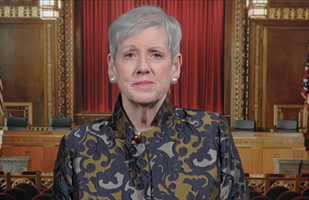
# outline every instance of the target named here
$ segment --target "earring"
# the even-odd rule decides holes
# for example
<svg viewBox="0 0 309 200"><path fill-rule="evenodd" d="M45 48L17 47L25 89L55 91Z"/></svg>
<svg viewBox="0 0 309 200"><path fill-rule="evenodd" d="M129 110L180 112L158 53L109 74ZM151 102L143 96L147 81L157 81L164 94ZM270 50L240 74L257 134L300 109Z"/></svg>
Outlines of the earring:
<svg viewBox="0 0 309 200"><path fill-rule="evenodd" d="M178 79L178 77L173 77L171 81L171 84L175 85L177 83Z"/></svg>
<svg viewBox="0 0 309 200"><path fill-rule="evenodd" d="M110 75L109 78L110 83L114 84L117 83L117 80L115 76L114 75Z"/></svg>

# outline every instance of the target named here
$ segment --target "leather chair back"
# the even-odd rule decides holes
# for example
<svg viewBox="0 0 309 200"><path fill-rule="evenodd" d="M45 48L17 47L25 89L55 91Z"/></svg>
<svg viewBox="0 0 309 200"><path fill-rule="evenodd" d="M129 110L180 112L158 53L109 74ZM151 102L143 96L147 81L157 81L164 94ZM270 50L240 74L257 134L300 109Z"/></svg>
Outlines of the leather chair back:
<svg viewBox="0 0 309 200"><path fill-rule="evenodd" d="M71 118L67 117L53 117L55 118L50 118L50 130L72 130L72 122Z"/></svg>
<svg viewBox="0 0 309 200"><path fill-rule="evenodd" d="M298 121L296 120L278 120L277 123L277 127L276 125L277 132L298 132Z"/></svg>
<svg viewBox="0 0 309 200"><path fill-rule="evenodd" d="M235 131L245 131L254 132L256 129L256 124L255 120L235 120L235 126L234 124Z"/></svg>
<svg viewBox="0 0 309 200"><path fill-rule="evenodd" d="M27 130L27 119L23 117L6 117L4 121L4 126L5 124L4 130Z"/></svg>

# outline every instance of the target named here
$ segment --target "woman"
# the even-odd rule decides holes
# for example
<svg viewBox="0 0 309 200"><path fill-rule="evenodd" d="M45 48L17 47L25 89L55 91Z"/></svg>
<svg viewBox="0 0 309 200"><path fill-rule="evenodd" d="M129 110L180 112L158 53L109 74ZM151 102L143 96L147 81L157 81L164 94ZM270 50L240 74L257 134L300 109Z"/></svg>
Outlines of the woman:
<svg viewBox="0 0 309 200"><path fill-rule="evenodd" d="M168 95L170 84L176 84L180 74L182 59L179 48L182 35L179 23L159 8L151 6L144 6L132 10L124 14L113 23L109 29L110 54L108 56L108 67L109 79L111 83L117 83L121 91L112 116L82 126L64 136L60 144L58 156L56 161L54 183L54 195L57 200L68 199L166 199L170 200L179 199L249 199L247 183L242 168L241 163L226 120L222 115L209 112L186 109L175 107L168 102Z"/></svg>

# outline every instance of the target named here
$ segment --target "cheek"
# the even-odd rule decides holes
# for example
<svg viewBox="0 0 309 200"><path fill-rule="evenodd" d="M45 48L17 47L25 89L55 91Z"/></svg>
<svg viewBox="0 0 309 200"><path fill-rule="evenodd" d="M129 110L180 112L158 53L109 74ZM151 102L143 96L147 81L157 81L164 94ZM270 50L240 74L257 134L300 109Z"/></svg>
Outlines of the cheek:
<svg viewBox="0 0 309 200"><path fill-rule="evenodd" d="M118 68L117 71L117 75L120 80L124 81L129 80L130 76L131 73L127 70L124 69L126 68Z"/></svg>
<svg viewBox="0 0 309 200"><path fill-rule="evenodd" d="M172 76L172 71L170 67L166 68L168 69L162 70L161 70L159 74L161 75L159 75L161 78L162 79L166 82L171 80L170 79Z"/></svg>

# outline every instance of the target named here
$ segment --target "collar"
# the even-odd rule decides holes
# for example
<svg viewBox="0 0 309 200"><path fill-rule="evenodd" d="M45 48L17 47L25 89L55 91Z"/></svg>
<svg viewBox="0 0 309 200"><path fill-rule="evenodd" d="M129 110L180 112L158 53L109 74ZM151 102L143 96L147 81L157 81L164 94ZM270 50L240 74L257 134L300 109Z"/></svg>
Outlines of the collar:
<svg viewBox="0 0 309 200"><path fill-rule="evenodd" d="M119 94L114 108L114 112L111 118L111 127L116 137L131 142L135 134L135 132L133 129L132 125L128 119L126 115L122 106L122 101L121 94ZM174 120L175 109L173 105L168 101L168 97L167 95L159 110L156 117L156 123L157 127L160 127L165 126L171 124Z"/></svg>

